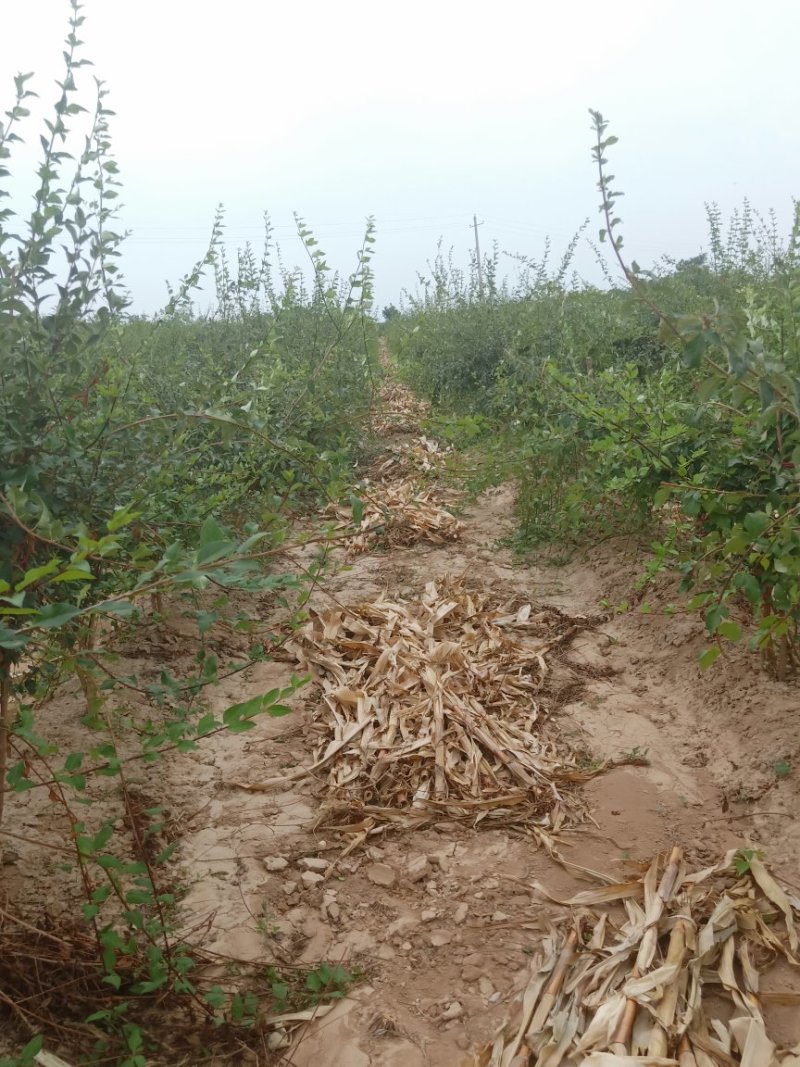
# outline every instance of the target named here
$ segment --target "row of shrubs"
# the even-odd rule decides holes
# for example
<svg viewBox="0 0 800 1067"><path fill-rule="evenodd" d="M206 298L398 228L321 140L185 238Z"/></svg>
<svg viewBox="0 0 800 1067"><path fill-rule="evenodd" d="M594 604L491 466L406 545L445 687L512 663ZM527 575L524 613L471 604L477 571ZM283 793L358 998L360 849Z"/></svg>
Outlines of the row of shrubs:
<svg viewBox="0 0 800 1067"><path fill-rule="evenodd" d="M440 255L426 285L384 326L396 359L409 381L433 401L441 425L466 444L481 440L487 477L514 476L518 485L518 546L547 545L559 552L613 532L637 530L652 540L654 556L648 575L667 567L678 572L691 609L703 611L711 643L702 662L707 665L744 632L784 674L794 664L800 604L800 495L797 472L800 461L800 210L786 239L780 236L774 216L761 217L746 203L725 225L716 206L708 209L707 253L678 263L664 258L649 272L626 259L604 155L616 139L606 136L606 121L593 112L604 240L609 251L606 287L588 286L569 273L572 246L558 267L528 262L516 281L498 283L498 254L463 275Z"/></svg>

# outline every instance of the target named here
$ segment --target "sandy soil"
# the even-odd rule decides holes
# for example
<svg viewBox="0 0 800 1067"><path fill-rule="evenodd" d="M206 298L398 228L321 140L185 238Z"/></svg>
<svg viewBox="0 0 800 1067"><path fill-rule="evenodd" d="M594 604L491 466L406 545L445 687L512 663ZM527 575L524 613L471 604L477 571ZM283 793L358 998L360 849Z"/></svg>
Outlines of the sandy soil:
<svg viewBox="0 0 800 1067"><path fill-rule="evenodd" d="M309 1023L291 1047L276 1054L276 1062L301 1067L450 1067L494 1032L526 978L529 958L551 910L532 887L533 880L566 895L584 887L541 849L525 828L481 830L448 823L416 832L387 832L342 859L346 838L314 822L327 796L323 780L303 780L279 793L247 793L233 783L259 782L308 763L316 738L313 685L296 696L291 717L261 721L246 737L220 735L198 752L170 759L141 781L141 789L165 803L179 848L187 924L212 920L206 948L242 960L290 967L324 960L363 970L365 980L324 1019ZM579 863L622 875L627 865L680 843L691 861L710 862L728 848L756 844L785 879L800 886L800 821L795 817L800 769L799 704L796 686L770 681L745 650L703 675L696 665L704 641L700 619L658 612L671 593L668 587L648 593L653 613L612 613L606 623L581 634L556 666L563 699L555 719L559 731L591 761L632 756L641 762L615 767L582 786L592 819L559 837L559 847ZM576 612L593 613L626 595L640 567L634 546L610 542L562 568L517 562L501 543L513 528L513 488L492 489L464 511L460 542L444 546L423 544L361 554L314 595L313 603L358 602L387 590L393 598L414 598L431 578L465 575L499 596L516 595ZM46 897L56 863L28 862L29 845L15 841L6 860L6 893L20 901ZM212 701L218 710L286 682L297 664L271 661L232 677L216 687ZM189 655L186 636L178 623L126 653L140 668ZM56 740L72 741L80 711L79 693L68 688L46 713ZM48 810L31 793L10 807L9 826L22 836L42 829ZM800 1025L791 1008L769 1008L774 1040L789 1044L800 1039ZM797 991L796 976L781 974L769 979ZM394 435L386 447L402 447L402 435Z"/></svg>

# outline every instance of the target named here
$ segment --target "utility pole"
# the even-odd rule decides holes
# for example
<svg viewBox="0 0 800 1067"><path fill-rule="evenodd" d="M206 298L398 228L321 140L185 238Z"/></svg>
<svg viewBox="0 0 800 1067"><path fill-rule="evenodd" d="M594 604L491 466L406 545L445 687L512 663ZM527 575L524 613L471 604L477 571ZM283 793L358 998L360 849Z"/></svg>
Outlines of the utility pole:
<svg viewBox="0 0 800 1067"><path fill-rule="evenodd" d="M473 215L473 225L475 237L476 264L480 299L483 300L484 296L483 273L478 231L478 226L484 223L478 223L476 215Z"/></svg>

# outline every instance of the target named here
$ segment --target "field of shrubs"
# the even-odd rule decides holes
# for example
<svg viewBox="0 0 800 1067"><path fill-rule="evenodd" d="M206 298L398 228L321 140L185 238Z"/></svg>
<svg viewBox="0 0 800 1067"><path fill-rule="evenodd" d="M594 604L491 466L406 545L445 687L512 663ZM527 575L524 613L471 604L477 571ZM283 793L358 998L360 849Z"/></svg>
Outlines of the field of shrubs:
<svg viewBox="0 0 800 1067"><path fill-rule="evenodd" d="M46 790L65 829L64 850L82 888L82 989L100 1005L88 1020L99 1034L93 1061L143 1067L145 1025L137 1005L188 1004L224 1036L250 1016L241 995L193 983L194 957L175 933L175 895L160 873L172 851L132 849L130 834L154 835L161 825L158 805L133 817L125 767L193 749L217 733L245 733L257 716L286 714L285 700L304 680L213 714L203 696L224 674L268 659L276 641L247 596L267 594L299 622L310 589L322 576L334 534L320 517L332 502L362 521L359 463L368 455L381 380L393 374L431 403L428 430L469 456L469 489L509 480L517 484L516 549L560 558L610 535L635 533L651 547L641 584L666 573L679 576L682 609L702 614L708 639L700 666L709 669L730 643L743 642L777 679L790 678L800 657L800 207L788 235L746 203L728 220L709 204L705 254L642 270L624 244L619 191L608 169L616 141L602 115L592 111L585 180L597 182L600 229L580 230L560 261L524 259L509 279L499 250L461 271L442 253L418 291L377 315L373 290L374 223L368 219L348 277L333 273L310 228L296 220L307 260L297 271L280 264L267 221L263 249L243 248L233 262L223 253L224 214L213 221L207 255L176 282L165 306L152 317L133 314L119 268L124 226L116 211L121 188L105 88L87 100L79 4L74 3L60 90L43 132L32 207L13 203L6 189L21 138L29 139L30 76L22 74L0 128L0 852L14 843L2 830L17 799L32 789ZM197 636L197 654L189 671L163 666L158 683L114 671L119 645L160 624L175 608ZM81 687L92 744L71 751L41 732L37 712L71 680ZM130 731L108 711L112 695L130 691L151 703L152 717ZM206 650L203 636L220 626L249 640L248 652L231 666ZM606 281L597 287L580 281L571 266L578 240L594 241ZM92 784L112 778L127 816L92 811ZM287 544L311 546L303 574L281 564ZM19 1057L0 1061L20 1067L34 1063L43 1039L35 1032ZM9 999L10 1015L30 1034L37 1021ZM197 313L197 292L213 282L213 311ZM127 992L109 1008L99 994L107 989ZM74 130L89 120L85 142Z"/></svg>

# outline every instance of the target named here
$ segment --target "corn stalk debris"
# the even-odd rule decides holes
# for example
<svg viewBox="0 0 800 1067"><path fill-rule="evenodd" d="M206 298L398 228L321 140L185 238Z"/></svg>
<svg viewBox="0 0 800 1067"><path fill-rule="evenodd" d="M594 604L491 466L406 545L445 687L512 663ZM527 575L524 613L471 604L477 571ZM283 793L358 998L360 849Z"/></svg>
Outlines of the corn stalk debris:
<svg viewBox="0 0 800 1067"><path fill-rule="evenodd" d="M286 647L304 671L312 672L323 693L316 715L323 734L311 765L267 782L243 787L256 791L278 788L307 775L326 774L329 816L357 833L388 822L413 826L442 819L535 824L555 833L565 820L580 818L581 804L572 787L592 774L560 740L548 718L552 700L549 661L595 620L569 616L554 608L492 601L485 592L470 591L463 580L429 583L415 602L382 598L372 602L316 612Z"/></svg>
<svg viewBox="0 0 800 1067"><path fill-rule="evenodd" d="M800 994L780 990L765 992L763 978L778 959L791 968L799 968L797 927L800 901L785 891L756 854L731 851L717 865L688 874L681 849L676 847L667 859L656 857L643 875L632 883L608 884L561 901L536 884L541 895L569 910L560 925L551 923L530 968L530 978L513 1015L490 1043L473 1054L463 1067L795 1067L800 1067L800 1045L782 1049L769 1037L765 1008L771 1003L800 1006ZM599 904L618 906L619 912L591 910Z"/></svg>

